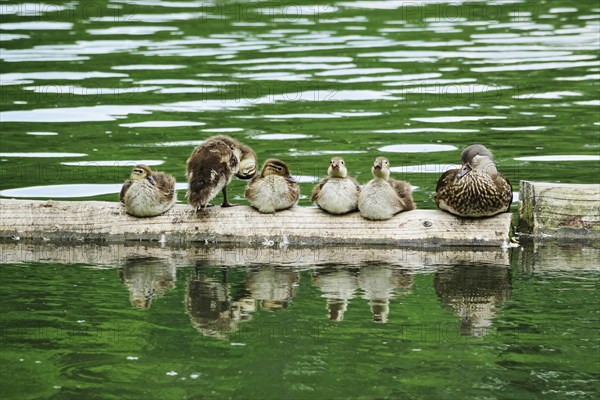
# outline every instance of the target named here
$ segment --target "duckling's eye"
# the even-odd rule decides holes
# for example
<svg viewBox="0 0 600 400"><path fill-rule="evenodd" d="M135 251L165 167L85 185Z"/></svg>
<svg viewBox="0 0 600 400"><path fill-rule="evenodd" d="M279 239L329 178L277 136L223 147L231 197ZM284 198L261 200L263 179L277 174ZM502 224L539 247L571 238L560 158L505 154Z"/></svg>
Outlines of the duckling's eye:
<svg viewBox="0 0 600 400"><path fill-rule="evenodd" d="M143 170L139 169L135 169L134 172L140 174L144 173L143 172Z"/></svg>
<svg viewBox="0 0 600 400"><path fill-rule="evenodd" d="M278 171L282 171L284 169L282 167L278 166L276 167Z"/></svg>
<svg viewBox="0 0 600 400"><path fill-rule="evenodd" d="M345 163L342 159L340 162L343 166Z"/></svg>

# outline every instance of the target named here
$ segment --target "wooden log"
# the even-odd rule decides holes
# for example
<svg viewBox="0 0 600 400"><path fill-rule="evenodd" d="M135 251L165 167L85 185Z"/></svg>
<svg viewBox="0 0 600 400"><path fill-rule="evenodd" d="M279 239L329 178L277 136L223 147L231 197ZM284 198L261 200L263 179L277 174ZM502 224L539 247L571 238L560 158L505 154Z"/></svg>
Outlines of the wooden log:
<svg viewBox="0 0 600 400"><path fill-rule="evenodd" d="M501 246L508 240L512 214L506 213L490 218L480 219L462 219L437 210L416 210L402 213L387 221L367 221L357 213L341 216L329 215L314 207L297 207L274 214L261 214L246 205L229 208L212 207L198 214L187 205L178 205L161 216L150 218L138 218L127 215L122 204L110 202L63 202L2 199L0 203L0 237L52 241L100 241L111 242L140 241L155 241L172 244L195 242L215 243L276 244L302 246L330 244L408 246Z"/></svg>
<svg viewBox="0 0 600 400"><path fill-rule="evenodd" d="M98 268L113 268L127 264L137 260L142 263L146 260L160 260L167 265L186 267L200 263L220 266L277 265L305 269L319 268L325 266L356 266L382 264L421 271L425 269L442 265L487 264L509 266L509 252L504 249L487 247L469 248L454 247L448 248L430 248L350 247L344 246L280 247L276 246L268 247L260 246L250 247L243 245L162 246L158 243L141 243L137 242L117 243L60 243L48 242L38 243L20 240L0 243L0 264L35 263L45 263L89 265Z"/></svg>
<svg viewBox="0 0 600 400"><path fill-rule="evenodd" d="M587 239L596 240L600 239L600 184L564 184L521 181L519 208L519 232L531 235L538 238L546 237L572 239Z"/></svg>

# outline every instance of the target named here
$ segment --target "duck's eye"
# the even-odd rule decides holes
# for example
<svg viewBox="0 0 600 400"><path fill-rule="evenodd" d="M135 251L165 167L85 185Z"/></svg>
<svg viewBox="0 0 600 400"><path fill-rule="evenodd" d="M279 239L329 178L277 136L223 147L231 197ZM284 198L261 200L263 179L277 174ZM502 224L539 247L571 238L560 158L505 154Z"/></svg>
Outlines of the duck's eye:
<svg viewBox="0 0 600 400"><path fill-rule="evenodd" d="M282 171L284 169L282 167L278 166L276 167L278 171Z"/></svg>
<svg viewBox="0 0 600 400"><path fill-rule="evenodd" d="M340 162L343 166L345 163L342 159Z"/></svg>
<svg viewBox="0 0 600 400"><path fill-rule="evenodd" d="M139 169L135 169L134 172L140 174L144 173L143 172L143 170Z"/></svg>

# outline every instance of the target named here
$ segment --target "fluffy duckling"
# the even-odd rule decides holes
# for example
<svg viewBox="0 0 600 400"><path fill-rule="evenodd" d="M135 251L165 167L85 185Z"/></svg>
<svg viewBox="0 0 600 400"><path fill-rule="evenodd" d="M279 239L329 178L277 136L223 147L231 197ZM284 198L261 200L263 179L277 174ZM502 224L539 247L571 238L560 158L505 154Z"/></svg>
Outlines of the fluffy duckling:
<svg viewBox="0 0 600 400"><path fill-rule="evenodd" d="M245 194L246 198L250 201L251 206L255 208L262 213L274 213L275 211L289 208L296 204L299 198L299 185L291 176L287 165L283 161L276 159L270 159L265 162L259 175L253 178L248 185Z"/></svg>
<svg viewBox="0 0 600 400"><path fill-rule="evenodd" d="M151 169L145 165L138 165L133 168L129 179L124 182L120 194L120 200L125 206L128 213L134 216L141 217L147 217L160 215L168 210L175 204L176 200L175 180L171 175L160 172L153 173Z"/></svg>
<svg viewBox="0 0 600 400"><path fill-rule="evenodd" d="M360 193L358 201L358 208L362 216L367 219L374 220L385 220L402 211L412 210L416 208L412 198L412 191L411 187L407 182L399 181L390 178L390 170L389 161L383 157L377 157L373 165L372 172L374 178L363 187Z"/></svg>
<svg viewBox="0 0 600 400"><path fill-rule="evenodd" d="M345 165L345 161L340 157L333 157L328 168L328 176L322 179L319 184L314 187L311 198L311 201L317 204L322 209L333 214L344 214L356 210L358 205L358 197L360 190L360 186L356 180L347 176L347 169Z"/></svg>
<svg viewBox="0 0 600 400"><path fill-rule="evenodd" d="M461 155L462 168L446 171L440 178L437 184L435 196L436 204L440 209L462 217L485 217L508 211L512 202L513 193L511 185L507 178L497 171L492 154L486 147L480 144L475 144L464 149Z"/></svg>
<svg viewBox="0 0 600 400"><path fill-rule="evenodd" d="M220 192L224 193L222 207L232 206L227 197L227 186L234 175L241 179L250 179L256 175L256 155L251 148L240 143L231 137L223 135L219 135L210 138L202 144L196 147L187 161L187 176L189 187L187 194L188 202L198 210L208 208L210 201Z"/></svg>

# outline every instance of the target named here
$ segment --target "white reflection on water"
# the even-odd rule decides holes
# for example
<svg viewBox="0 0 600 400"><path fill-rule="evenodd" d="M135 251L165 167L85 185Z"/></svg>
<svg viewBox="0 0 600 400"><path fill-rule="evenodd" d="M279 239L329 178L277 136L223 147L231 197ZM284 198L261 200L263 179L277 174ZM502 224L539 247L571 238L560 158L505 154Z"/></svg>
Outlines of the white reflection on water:
<svg viewBox="0 0 600 400"><path fill-rule="evenodd" d="M308 151L302 151L295 149L290 149L289 154L291 156L309 156L328 155L351 154L358 154L367 153L367 151L355 150L330 150Z"/></svg>
<svg viewBox="0 0 600 400"><path fill-rule="evenodd" d="M0 191L0 196L4 197L25 198L67 198L88 197L115 193L119 193L123 183L118 184L67 184L61 185L39 186L11 189Z"/></svg>
<svg viewBox="0 0 600 400"><path fill-rule="evenodd" d="M539 63L501 66L481 67L472 68L472 72L493 72L516 71L541 70L552 69L574 68L578 67L597 66L599 61L582 62L559 62Z"/></svg>
<svg viewBox="0 0 600 400"><path fill-rule="evenodd" d="M170 70L186 68L188 67L184 65L172 64L134 64L130 65L126 65L114 66L110 69L117 70Z"/></svg>
<svg viewBox="0 0 600 400"><path fill-rule="evenodd" d="M253 139L262 140L285 140L300 139L313 137L311 135L301 134L283 134L279 133L281 134L263 134L252 136Z"/></svg>
<svg viewBox="0 0 600 400"><path fill-rule="evenodd" d="M203 129L200 131L205 132L223 133L232 132L239 132L245 130L242 128L209 128L207 129Z"/></svg>
<svg viewBox="0 0 600 400"><path fill-rule="evenodd" d="M143 121L145 122L131 123L119 124L119 126L131 128L150 127L176 127L197 126L206 125L206 123L197 121Z"/></svg>
<svg viewBox="0 0 600 400"><path fill-rule="evenodd" d="M545 129L545 126L524 126L522 127L493 127L489 128L492 130L501 131L536 131L540 130Z"/></svg>
<svg viewBox="0 0 600 400"><path fill-rule="evenodd" d="M25 133L29 135L40 136L55 136L60 134L56 132L27 132Z"/></svg>
<svg viewBox="0 0 600 400"><path fill-rule="evenodd" d="M556 91L558 92L534 93L527 93L519 95L512 96L513 98L520 99L529 99L533 98L540 99L561 99L565 97L571 97L582 96L582 93L578 92L568 91Z"/></svg>
<svg viewBox="0 0 600 400"><path fill-rule="evenodd" d="M130 147L177 147L196 146L201 144L205 142L204 140L190 140L186 141L174 141L170 142L148 143L143 143L139 144L137 143L127 145Z"/></svg>
<svg viewBox="0 0 600 400"><path fill-rule="evenodd" d="M450 145L426 144L400 144L396 145L389 145L378 148L378 150L382 152L403 153L418 153L450 151L458 150L456 146Z"/></svg>
<svg viewBox="0 0 600 400"><path fill-rule="evenodd" d="M458 133L479 132L479 129L463 129L441 128L407 128L403 129L399 129L379 130L375 130L372 132L379 133L399 133L397 134L410 133Z"/></svg>
<svg viewBox="0 0 600 400"><path fill-rule="evenodd" d="M117 78L128 77L128 75L121 73L99 72L96 71L92 72L83 72L71 71L67 72L55 71L50 72L34 72L10 73L0 74L0 82L4 83L5 82L18 82L32 80L81 80L93 78Z"/></svg>
<svg viewBox="0 0 600 400"><path fill-rule="evenodd" d="M179 29L176 27L164 26L150 26L144 25L142 26L127 26L113 27L101 29L88 29L86 32L92 35L152 35L158 32L167 31L176 31Z"/></svg>
<svg viewBox="0 0 600 400"><path fill-rule="evenodd" d="M502 116L442 116L440 117L431 117L411 118L411 120L422 122L433 123L449 123L454 122L477 121L489 119L505 119L508 117Z"/></svg>
<svg viewBox="0 0 600 400"><path fill-rule="evenodd" d="M83 157L89 155L84 153L69 153L47 152L15 152L11 153L1 152L0 157L8 157L31 158L46 158L79 157Z"/></svg>
<svg viewBox="0 0 600 400"><path fill-rule="evenodd" d="M30 21L26 22L0 23L0 30L25 30L29 31L34 30L41 30L45 31L58 30L72 30L73 26L73 23L65 22L34 21Z"/></svg>
<svg viewBox="0 0 600 400"><path fill-rule="evenodd" d="M31 37L29 35L21 34L16 34L0 33L0 42L7 41L9 41L21 39L26 39Z"/></svg>
<svg viewBox="0 0 600 400"><path fill-rule="evenodd" d="M390 170L397 173L442 173L452 169L457 169L461 167L460 165L446 164L425 164L421 165L415 165L403 166L391 167Z"/></svg>
<svg viewBox="0 0 600 400"><path fill-rule="evenodd" d="M141 164L149 166L156 166L160 165L165 162L161 160L118 160L120 161L112 160L108 160L106 161L93 161L71 162L61 162L62 165L70 166L91 167L124 167L126 166L133 167Z"/></svg>
<svg viewBox="0 0 600 400"><path fill-rule="evenodd" d="M548 155L544 156L535 156L517 157L513 160L520 161L532 161L551 162L574 161L600 161L600 155Z"/></svg>
<svg viewBox="0 0 600 400"><path fill-rule="evenodd" d="M575 81L596 80L600 80L600 74L586 74L588 75L580 76L562 77L558 77L554 78L554 80L561 81Z"/></svg>
<svg viewBox="0 0 600 400"><path fill-rule="evenodd" d="M239 60L217 61L211 61L207 64L227 65L250 64L284 63L300 63L304 64L315 63L349 63L353 61L352 57L343 57L321 56L305 56L303 57L285 57L258 58Z"/></svg>

